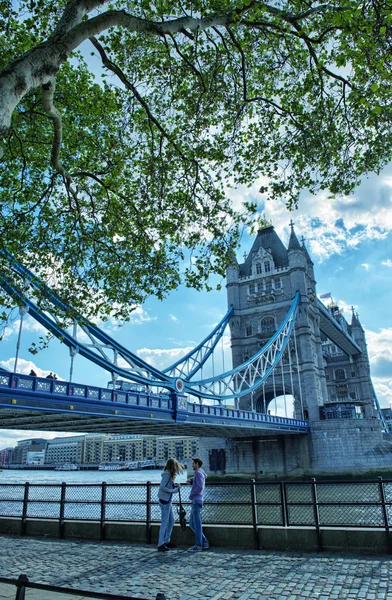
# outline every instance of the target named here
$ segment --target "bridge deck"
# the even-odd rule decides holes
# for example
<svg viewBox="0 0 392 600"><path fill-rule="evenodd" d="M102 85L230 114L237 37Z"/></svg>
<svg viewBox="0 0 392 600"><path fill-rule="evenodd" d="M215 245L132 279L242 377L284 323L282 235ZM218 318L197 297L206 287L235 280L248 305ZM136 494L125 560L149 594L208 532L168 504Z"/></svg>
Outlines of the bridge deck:
<svg viewBox="0 0 392 600"><path fill-rule="evenodd" d="M133 391L127 392L55 380L38 378L20 374L4 373L0 375L0 428L89 433L93 432L196 436L201 437L251 437L272 434L305 434L309 432L308 421L275 416L189 402L184 397L163 395Z"/></svg>
<svg viewBox="0 0 392 600"><path fill-rule="evenodd" d="M317 305L320 312L320 328L327 336L333 342L347 354L350 356L354 356L359 354L362 352L360 347L355 340L355 339L348 335L348 333L342 329L341 325L336 321L322 302L318 299Z"/></svg>

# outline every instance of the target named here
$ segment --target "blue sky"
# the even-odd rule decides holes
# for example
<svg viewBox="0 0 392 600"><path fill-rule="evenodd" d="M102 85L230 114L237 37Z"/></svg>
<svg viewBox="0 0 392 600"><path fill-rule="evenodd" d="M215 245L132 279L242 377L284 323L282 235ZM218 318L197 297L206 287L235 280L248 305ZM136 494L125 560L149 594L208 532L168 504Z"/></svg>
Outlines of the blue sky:
<svg viewBox="0 0 392 600"><path fill-rule="evenodd" d="M373 381L381 406L388 406L392 401L392 201L392 164L378 176L372 175L349 197L330 199L326 194L315 197L303 192L298 210L290 213L282 203L267 202L258 192L261 180L252 186L229 191L234 203L239 204L245 200L257 201L260 209L272 223L283 241L287 243L290 219L293 219L298 237L304 236L315 267L318 295L330 292L342 309L347 319L351 316L351 304L355 307L366 333ZM220 292L200 293L181 287L162 302L152 298L133 312L130 322L121 327L110 321L103 326L113 337L156 367L162 368L174 362L205 337L227 311L225 288ZM51 371L68 381L70 360L67 348L56 340L51 341L49 348L34 356L28 352L28 346L42 334L41 326L28 318L23 331L18 371L28 373L32 367L38 374L44 376ZM105 387L110 376L81 357L76 357L73 380ZM0 365L13 370L18 328L18 317L6 331L0 346ZM15 445L16 440L42 435L40 432L0 431L0 448ZM253 238L245 231L237 259L242 262L243 253L249 251ZM229 357L229 341L226 337L224 345L227 368ZM45 432L42 437L54 437L51 433Z"/></svg>

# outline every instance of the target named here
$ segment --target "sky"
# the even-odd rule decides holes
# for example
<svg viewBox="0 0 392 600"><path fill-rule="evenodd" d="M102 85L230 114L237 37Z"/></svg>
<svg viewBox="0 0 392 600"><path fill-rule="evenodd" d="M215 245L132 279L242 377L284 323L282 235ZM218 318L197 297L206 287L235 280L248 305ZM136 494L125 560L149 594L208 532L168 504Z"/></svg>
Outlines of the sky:
<svg viewBox="0 0 392 600"><path fill-rule="evenodd" d="M348 321L351 317L351 306L355 307L366 333L372 378L381 407L388 407L392 400L392 163L378 175L370 175L351 196L330 199L327 194L315 197L303 191L298 210L289 212L283 203L267 201L258 191L260 183L230 191L233 202L238 205L244 201L256 201L259 208L272 223L283 242L287 245L290 230L289 223L292 218L299 239L303 236L315 266L318 295L330 292ZM110 321L103 328L119 342L156 367L163 368L173 363L197 344L210 332L227 311L226 291L200 292L181 287L162 302L152 298L132 313L130 322L122 326ZM40 336L46 334L40 325L28 317L23 327L18 365L18 372L29 373L33 368L39 376L45 376L52 371L61 379L69 380L70 359L68 349L57 340L51 342L49 347L33 356L28 349L32 342L38 343ZM75 360L73 381L106 387L111 376L78 355ZM13 371L19 322L19 318L15 312L15 320L6 330L0 345L0 365ZM0 448L15 446L17 440L35 437L53 438L59 433L0 430ZM244 232L237 255L239 262L243 262L243 252L249 252L254 239L248 232ZM226 369L229 364L230 344L226 335L223 346Z"/></svg>

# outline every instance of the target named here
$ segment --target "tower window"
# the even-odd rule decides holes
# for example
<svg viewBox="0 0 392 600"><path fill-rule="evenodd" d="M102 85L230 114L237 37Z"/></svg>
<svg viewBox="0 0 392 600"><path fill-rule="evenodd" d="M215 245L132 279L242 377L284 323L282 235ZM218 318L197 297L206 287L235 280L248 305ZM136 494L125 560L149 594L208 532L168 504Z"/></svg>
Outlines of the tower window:
<svg viewBox="0 0 392 600"><path fill-rule="evenodd" d="M270 262L266 261L265 263L264 261L264 269L266 273L269 273L271 271Z"/></svg>
<svg viewBox="0 0 392 600"><path fill-rule="evenodd" d="M281 281L280 279L276 279L275 282L275 289L280 289L281 287Z"/></svg>
<svg viewBox="0 0 392 600"><path fill-rule="evenodd" d="M344 369L336 369L335 372L335 377L336 381L344 381L346 378L346 373Z"/></svg>
<svg viewBox="0 0 392 600"><path fill-rule="evenodd" d="M263 333L270 332L274 330L275 330L275 319L272 317L264 317L260 322L260 332Z"/></svg>
<svg viewBox="0 0 392 600"><path fill-rule="evenodd" d="M251 337L253 334L253 326L251 324L247 324L245 330L246 337Z"/></svg>
<svg viewBox="0 0 392 600"><path fill-rule="evenodd" d="M262 267L261 263L256 263L256 274L261 274L262 272Z"/></svg>
<svg viewBox="0 0 392 600"><path fill-rule="evenodd" d="M254 285L253 283L249 285L249 292L250 294L254 294L255 292L255 283Z"/></svg>
<svg viewBox="0 0 392 600"><path fill-rule="evenodd" d="M270 280L268 280L265 285L265 289L268 290L272 290L272 281Z"/></svg>

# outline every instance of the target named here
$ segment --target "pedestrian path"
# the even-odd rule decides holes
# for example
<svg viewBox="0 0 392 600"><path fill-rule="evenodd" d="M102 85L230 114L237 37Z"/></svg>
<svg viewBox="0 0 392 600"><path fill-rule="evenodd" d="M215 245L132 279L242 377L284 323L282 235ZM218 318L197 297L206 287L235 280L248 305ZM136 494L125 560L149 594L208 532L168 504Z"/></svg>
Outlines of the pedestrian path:
<svg viewBox="0 0 392 600"><path fill-rule="evenodd" d="M157 552L155 547L143 544L107 543L0 536L0 573L1 577L16 578L22 573L27 575L30 581L79 589L155 600L157 592L164 592L166 600L392 600L391 558L384 556L371 556L331 554L310 554L213 548L201 553L192 553L183 548L164 553ZM26 600L82 600L84 596L52 595L30 590L26 594ZM4 584L0 589L0 600L15 599L15 588L6 590Z"/></svg>

